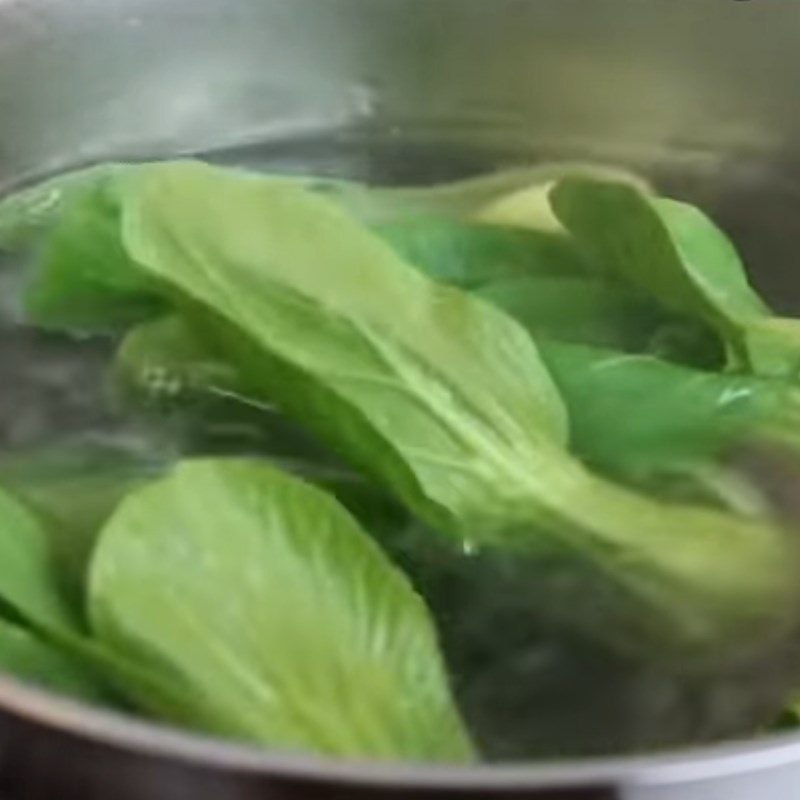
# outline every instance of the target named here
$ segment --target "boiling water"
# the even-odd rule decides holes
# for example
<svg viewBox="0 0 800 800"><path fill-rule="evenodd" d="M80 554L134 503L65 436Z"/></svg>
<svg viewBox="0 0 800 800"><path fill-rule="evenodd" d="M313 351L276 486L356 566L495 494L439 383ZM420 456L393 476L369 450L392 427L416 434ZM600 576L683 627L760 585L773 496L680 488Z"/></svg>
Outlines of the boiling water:
<svg viewBox="0 0 800 800"><path fill-rule="evenodd" d="M511 759L623 752L751 734L770 707L779 708L788 660L769 657L732 665L723 672L676 674L657 663L643 663L613 655L597 645L550 630L533 612L547 601L548 582L529 567L512 560L467 549L455 552L431 532L423 530L389 501L364 503L345 492L347 501L410 574L430 602L437 619L460 704L484 752L493 759ZM45 449L98 447L146 457L156 450L168 459L180 452L272 449L275 440L259 439L257 419L248 418L234 431L205 430L124 420L109 400L106 373L114 342L99 340L80 340L32 331L21 324L17 298L24 275L20 264L0 264L0 445L3 464ZM208 160L261 170L353 178L379 184L424 184L488 172L511 164L518 156L429 146L415 148L345 138L288 142L212 153ZM744 164L721 173L717 163L694 156L678 167L656 165L655 174L672 193L693 199L722 216L760 271L762 285L788 307L796 301L786 292L788 269L795 256L773 234L779 220L800 214L798 193ZM278 445L290 451L301 435L289 427ZM326 458L303 440L303 453Z"/></svg>

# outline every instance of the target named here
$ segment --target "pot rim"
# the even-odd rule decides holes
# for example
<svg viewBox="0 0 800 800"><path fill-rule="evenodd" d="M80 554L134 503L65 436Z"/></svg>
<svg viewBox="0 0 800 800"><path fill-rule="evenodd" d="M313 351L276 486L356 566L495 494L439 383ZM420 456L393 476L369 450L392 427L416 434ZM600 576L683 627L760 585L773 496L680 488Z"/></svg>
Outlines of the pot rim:
<svg viewBox="0 0 800 800"><path fill-rule="evenodd" d="M776 734L752 741L743 741L664 752L654 755L541 762L536 764L463 766L420 764L396 764L337 760L314 756L269 751L257 746L226 741L135 718L114 711L95 708L0 675L0 708L28 723L146 757L169 759L186 766L314 782L374 786L379 785L410 789L501 790L601 786L650 786L689 783L782 767L800 761L800 733Z"/></svg>

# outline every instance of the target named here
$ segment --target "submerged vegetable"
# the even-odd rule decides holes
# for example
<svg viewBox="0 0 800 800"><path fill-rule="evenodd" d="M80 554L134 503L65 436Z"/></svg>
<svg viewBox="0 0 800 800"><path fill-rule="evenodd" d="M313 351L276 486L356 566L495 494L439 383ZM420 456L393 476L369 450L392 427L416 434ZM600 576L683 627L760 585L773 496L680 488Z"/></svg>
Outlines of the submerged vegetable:
<svg viewBox="0 0 800 800"><path fill-rule="evenodd" d="M793 614L795 554L791 538L771 526L695 509L656 503L592 477L563 450L561 410L531 341L506 317L456 291L436 286L413 271L365 230L327 202L300 190L246 181L200 164L180 164L148 169L124 210L124 239L132 259L188 303L185 307L202 331L216 330L217 344L235 361L253 393L275 401L358 465L377 476L427 521L470 542L508 546L530 552L566 551L590 566L613 588L600 621L585 608L564 606L564 616L630 648L657 647L666 655L718 656L780 630Z"/></svg>
<svg viewBox="0 0 800 800"><path fill-rule="evenodd" d="M0 490L0 622L4 619L18 629L7 630L6 666L15 660L23 678L71 692L85 699L102 698L106 705L117 705L117 696L112 690L120 685L137 687L142 708L164 712L169 709L177 720L177 712L187 707L189 703L184 687L174 676L156 672L131 662L125 655L114 652L95 642L81 624L79 611L71 606L61 593L53 556L46 531L34 515L4 491Z"/></svg>
<svg viewBox="0 0 800 800"><path fill-rule="evenodd" d="M493 477L512 468L503 458L515 458L502 441L525 443L527 429L546 440L565 441L566 423L563 407L530 339L512 320L468 295L434 284L404 264L387 246L331 204L300 190L247 182L198 164L183 164L149 171L126 209L124 239L135 262L191 302L194 310L207 309L202 326L220 321L218 348L228 352L248 382L251 395L274 401L360 465L382 476L410 505L448 528L459 528L464 520L485 528L501 508L504 516L514 508L519 487Z"/></svg>
<svg viewBox="0 0 800 800"><path fill-rule="evenodd" d="M551 200L557 216L568 230L606 269L617 273L673 311L702 319L716 329L727 346L731 367L748 369L758 374L795 379L800 372L800 321L773 317L767 306L750 285L743 265L733 245L721 230L697 208L669 199L649 197L626 185L583 178L567 178L559 183L551 193Z"/></svg>
<svg viewBox="0 0 800 800"><path fill-rule="evenodd" d="M724 473L724 451L741 442L796 444L797 401L793 378L795 322L775 318L748 284L741 263L724 236L695 209L654 197L634 178L558 165L437 187L388 189L325 179L270 177L182 162L92 169L0 202L0 249L33 251L35 270L25 293L29 320L50 330L123 334L114 369L116 411L168 444L171 456L151 471L103 469L103 461L0 463L0 482L42 515L49 535L22 507L0 503L0 550L10 546L0 580L0 665L52 685L62 676L74 692L111 686L138 709L173 723L286 748L353 757L470 760L473 750L453 704L428 609L409 584L336 501L341 501L412 575L437 613L461 699L480 736L504 719L512 696L487 690L486 681L508 677L509 692L562 669L527 667L533 645L563 637L631 676L655 669L659 686L707 693L717 677L729 687L775 661L769 688L739 706L741 725L775 711L800 614L799 544ZM513 628L492 655L469 633L483 626ZM70 597L61 597L61 541L73 555ZM83 568L91 557L90 632L82 624ZM20 562L15 535L3 545L5 531L39 530ZM475 697L500 698L492 714L476 713ZM189 459L167 478L160 475L175 454ZM492 741L489 754L520 752ZM673 741L682 726L646 742ZM519 697L544 697L540 684ZM658 699L659 720L673 715ZM712 730L735 730L719 718Z"/></svg>
<svg viewBox="0 0 800 800"><path fill-rule="evenodd" d="M84 669L76 660L63 653L56 647L44 641L22 627L0 619L0 669L24 681L93 703L110 703L109 694L100 687L95 677Z"/></svg>
<svg viewBox="0 0 800 800"><path fill-rule="evenodd" d="M342 507L319 490L259 463L242 461L200 461L183 463L171 476L127 498L104 532L91 569L92 624L103 642L156 672L180 675L191 690L191 707L184 710L198 728L290 749L299 748L332 755L394 759L467 761L472 751L451 699L434 632L423 602Z"/></svg>
<svg viewBox="0 0 800 800"><path fill-rule="evenodd" d="M163 473L175 457L164 442L158 444L143 438L136 441L105 441L94 439L62 442L24 453L9 453L0 459L0 485L38 516L46 535L53 575L59 588L78 610L83 608L86 566L99 531L117 505L128 492Z"/></svg>
<svg viewBox="0 0 800 800"><path fill-rule="evenodd" d="M40 624L55 628L72 629L76 624L75 616L59 594L47 537L39 522L30 512L4 491L0 491L0 602L16 614Z"/></svg>
<svg viewBox="0 0 800 800"><path fill-rule="evenodd" d="M649 195L652 191L647 181L630 172L603 166L584 164L564 164L541 170L538 181L525 187L510 191L488 203L474 215L475 219L491 224L516 226L562 234L567 233L553 210L550 198L550 193L558 181L568 177L578 177L622 183Z"/></svg>
<svg viewBox="0 0 800 800"><path fill-rule="evenodd" d="M712 373L680 366L652 356L539 338L539 347L570 411L572 451L602 473L645 486L661 495L677 497L680 492L693 499L730 500L732 509L758 505L753 489L717 463L741 445L758 443L800 449L800 396L791 385L776 380ZM124 386L139 385L145 405L161 394L160 386L191 386L196 393L217 393L223 375L226 396L250 408L255 402L245 396L245 381L233 367L208 350L185 321L175 316L135 329L121 349L115 372ZM615 341L625 326L588 311L582 317L577 311L583 304L553 310L547 293L530 298L526 291L539 281L528 280L517 294L504 282L497 293L491 287L480 293L513 310L519 305L519 316L551 334L563 328L564 337L602 339L601 331L609 323L609 339ZM293 454L325 461L325 453L309 454L307 443L294 443L288 451L283 441L266 445L266 438L280 418L265 410L251 418L262 434L265 452ZM337 468L327 473L306 463L297 464L304 475L338 494L349 487L360 493L361 488ZM610 307L620 309L620 304L610 298ZM159 375L154 388L148 376ZM373 501L383 508L384 501L375 496ZM530 312L544 305L537 315ZM284 461L290 470L298 468Z"/></svg>
<svg viewBox="0 0 800 800"><path fill-rule="evenodd" d="M437 281L467 289L475 289L501 281L536 276L569 278L592 271L580 250L566 238L536 231L478 224L444 217L420 216L375 225L373 230L410 264L415 266Z"/></svg>
<svg viewBox="0 0 800 800"><path fill-rule="evenodd" d="M431 215L463 220L480 220L493 224L547 231L562 231L551 210L542 204L540 196L552 186L552 182L569 175L577 175L625 181L647 190L647 183L629 172L592 163L564 161L507 169L454 181L423 186L374 187L345 181L312 180L305 183L308 187L335 200L362 221L374 223L405 219L419 215Z"/></svg>
<svg viewBox="0 0 800 800"><path fill-rule="evenodd" d="M92 664L79 653L81 638L76 614L60 594L46 533L35 517L8 494L0 489L0 667L11 670L23 679L87 699L108 701L109 697Z"/></svg>
<svg viewBox="0 0 800 800"><path fill-rule="evenodd" d="M25 293L26 312L30 320L41 327L83 331L102 331L123 329L133 323L158 315L164 305L150 289L144 275L130 263L119 236L119 201L117 195L126 173L112 172L84 186L74 188L52 224L45 241L37 270Z"/></svg>
<svg viewBox="0 0 800 800"><path fill-rule="evenodd" d="M626 349L646 347L673 318L649 298L624 285L597 277L597 270L581 252L574 242L562 235L428 215L405 218L376 225L372 228L407 262L438 282L473 291L516 318L533 334L579 342L620 347Z"/></svg>
<svg viewBox="0 0 800 800"><path fill-rule="evenodd" d="M526 327L539 343L540 337L636 351L646 349L668 322L668 318L650 301L633 292L597 279L572 277L539 277L496 281L478 289L479 296L503 309Z"/></svg>
<svg viewBox="0 0 800 800"><path fill-rule="evenodd" d="M721 354L711 331L700 323L665 309L656 300L615 278L599 274L598 266L585 256L575 242L566 236L424 215L380 224L372 228L405 260L436 281L472 291L515 317L534 335L588 344L615 347L628 351L648 350L674 360L704 367L720 363Z"/></svg>
<svg viewBox="0 0 800 800"><path fill-rule="evenodd" d="M0 200L0 252L16 252L39 243L40 237L48 232L75 198L110 182L130 168L126 165L112 163L95 166L57 176L10 195Z"/></svg>
<svg viewBox="0 0 800 800"><path fill-rule="evenodd" d="M742 375L727 375L690 369L649 356L542 340L539 347L564 397L570 412L573 448L591 463L617 472L634 472L678 467L722 457L739 443L756 440L800 448L800 390L784 382Z"/></svg>

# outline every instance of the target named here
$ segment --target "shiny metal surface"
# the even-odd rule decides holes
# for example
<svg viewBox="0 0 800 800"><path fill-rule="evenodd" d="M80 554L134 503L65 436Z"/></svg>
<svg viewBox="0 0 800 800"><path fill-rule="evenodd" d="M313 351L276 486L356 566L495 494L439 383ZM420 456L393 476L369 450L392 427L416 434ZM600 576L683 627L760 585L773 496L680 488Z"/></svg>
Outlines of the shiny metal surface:
<svg viewBox="0 0 800 800"><path fill-rule="evenodd" d="M536 158L587 157L637 165L671 188L712 208L739 239L763 286L783 308L800 307L800 283L796 271L800 248L800 0L246 0L0 0L0 187L88 161L215 150L253 144L253 159L280 168L302 168L305 150L292 142L314 142L315 167L334 173L399 180L445 178ZM0 684L0 794L4 799L247 800L254 798L529 798L539 800L789 800L800 795L800 736L650 758L473 770L335 765L206 741L81 708L3 680Z"/></svg>
<svg viewBox="0 0 800 800"><path fill-rule="evenodd" d="M699 150L720 158L754 150L790 157L800 129L800 112L791 100L798 93L794 72L798 18L793 0L435 0L170 0L0 0L0 115L3 120L0 171L3 178L111 155L200 149L248 140L358 125L401 139L428 137L528 151L532 148L617 153Z"/></svg>

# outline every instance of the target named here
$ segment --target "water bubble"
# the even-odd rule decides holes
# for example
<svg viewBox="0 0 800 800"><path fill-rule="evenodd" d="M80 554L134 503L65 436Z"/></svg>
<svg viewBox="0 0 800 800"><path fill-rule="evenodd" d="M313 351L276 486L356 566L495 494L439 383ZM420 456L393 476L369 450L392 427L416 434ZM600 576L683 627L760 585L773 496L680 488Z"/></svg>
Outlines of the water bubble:
<svg viewBox="0 0 800 800"><path fill-rule="evenodd" d="M461 548L463 556L474 557L478 555L479 550L479 546L474 542L467 540L463 542Z"/></svg>

